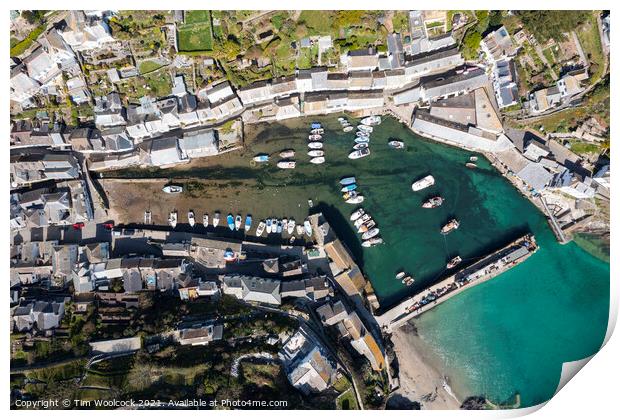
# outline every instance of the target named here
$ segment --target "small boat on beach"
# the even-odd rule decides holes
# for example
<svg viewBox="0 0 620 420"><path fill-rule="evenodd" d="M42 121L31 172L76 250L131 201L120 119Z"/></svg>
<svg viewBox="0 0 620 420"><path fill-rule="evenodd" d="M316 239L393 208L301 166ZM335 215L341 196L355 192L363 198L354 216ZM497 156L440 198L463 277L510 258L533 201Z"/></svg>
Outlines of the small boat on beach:
<svg viewBox="0 0 620 420"><path fill-rule="evenodd" d="M290 169L295 168L296 164L296 162L291 160L282 160L277 163L277 167L281 169Z"/></svg>
<svg viewBox="0 0 620 420"><path fill-rule="evenodd" d="M365 240L371 239L372 238L378 235L380 231L378 227L377 229L376 227L366 232L362 235L362 239Z"/></svg>
<svg viewBox="0 0 620 420"><path fill-rule="evenodd" d="M219 225L220 217L220 212L218 211L219 212L215 212L213 219L213 226L216 227Z"/></svg>
<svg viewBox="0 0 620 420"><path fill-rule="evenodd" d="M455 219L451 219L447 224L442 227L440 232L444 235L448 234L454 230L458 229L460 225L459 221Z"/></svg>
<svg viewBox="0 0 620 420"><path fill-rule="evenodd" d="M235 216L235 221L234 226L236 231L238 231L240 229L242 221L242 216L239 214L237 214L236 218Z"/></svg>
<svg viewBox="0 0 620 420"><path fill-rule="evenodd" d="M314 134L321 135L324 133L324 129L322 128L315 128L317 129L312 129L309 134L316 135Z"/></svg>
<svg viewBox="0 0 620 420"><path fill-rule="evenodd" d="M169 213L168 222L171 227L174 228L176 227L178 219L178 214L176 210L173 210L173 211Z"/></svg>
<svg viewBox="0 0 620 420"><path fill-rule="evenodd" d="M265 225L267 234L270 234L272 231L272 219L270 218L269 217L266 221Z"/></svg>
<svg viewBox="0 0 620 420"><path fill-rule="evenodd" d="M436 196L429 199L422 204L422 208L434 208L438 207L442 205L444 200L441 196Z"/></svg>
<svg viewBox="0 0 620 420"><path fill-rule="evenodd" d="M370 149L368 148L364 148L359 150L355 150L348 155L349 160L350 159L357 159L365 157L369 155L370 155Z"/></svg>
<svg viewBox="0 0 620 420"><path fill-rule="evenodd" d="M258 225L256 231L256 236L261 237L265 229L266 225L266 223L265 222L261 220Z"/></svg>
<svg viewBox="0 0 620 420"><path fill-rule="evenodd" d="M357 126L357 129L364 132L368 133L372 133L374 129L373 128L373 127L361 124Z"/></svg>
<svg viewBox="0 0 620 420"><path fill-rule="evenodd" d="M377 115L372 115L374 116L369 116L360 120L361 124L369 126L373 126L381 124L381 117Z"/></svg>
<svg viewBox="0 0 620 420"><path fill-rule="evenodd" d="M308 237L312 235L312 227L309 220L306 219L304 222L304 231Z"/></svg>
<svg viewBox="0 0 620 420"><path fill-rule="evenodd" d="M228 226L231 231L234 231L235 227L234 218L230 212L227 217L227 222Z"/></svg>
<svg viewBox="0 0 620 420"><path fill-rule="evenodd" d="M431 186L434 185L435 181L434 177L432 175L428 175L424 177L413 183L411 187L413 191L419 191Z"/></svg>
<svg viewBox="0 0 620 420"><path fill-rule="evenodd" d="M292 219L289 219L287 226L287 231L289 235L292 235L294 231L295 225L295 220L291 218Z"/></svg>
<svg viewBox="0 0 620 420"><path fill-rule="evenodd" d="M359 144L360 143L369 143L369 138L367 137L356 137L354 140L354 142Z"/></svg>
<svg viewBox="0 0 620 420"><path fill-rule="evenodd" d="M343 132L347 133L353 131L354 129L355 128L351 125L348 125L343 127Z"/></svg>
<svg viewBox="0 0 620 420"><path fill-rule="evenodd" d="M338 182L342 185L346 185L356 183L356 178L354 177L347 177L343 178Z"/></svg>
<svg viewBox="0 0 620 420"><path fill-rule="evenodd" d="M307 154L311 157L320 157L324 156L324 152L323 150L319 150L313 149L314 150L310 150Z"/></svg>
<svg viewBox="0 0 620 420"><path fill-rule="evenodd" d="M360 208L356 210L351 214L350 219L352 221L354 221L358 219L364 214L365 214L365 210L362 208Z"/></svg>
<svg viewBox="0 0 620 420"><path fill-rule="evenodd" d="M163 187L162 190L164 193L173 194L181 193L183 191L183 187L179 185L167 185Z"/></svg>
<svg viewBox="0 0 620 420"><path fill-rule="evenodd" d="M194 227L195 225L195 215L193 211L191 209L188 213L188 222L191 227Z"/></svg>
<svg viewBox="0 0 620 420"><path fill-rule="evenodd" d="M404 149L405 145L404 146L404 142L397 140L392 140L388 142L388 146L395 149Z"/></svg>
<svg viewBox="0 0 620 420"><path fill-rule="evenodd" d="M380 237L375 237L368 240L363 241L362 244L363 247L372 247L384 243L383 239Z"/></svg>
<svg viewBox="0 0 620 420"><path fill-rule="evenodd" d="M341 190L343 192L347 192L352 191L358 188L356 184L349 184L347 185L342 187Z"/></svg>
<svg viewBox="0 0 620 420"><path fill-rule="evenodd" d="M295 156L295 150L291 149L288 149L281 151L279 154L280 157L286 159L291 158Z"/></svg>
<svg viewBox="0 0 620 420"><path fill-rule="evenodd" d="M452 259L447 263L446 267L447 269L451 269L455 267L462 262L462 258L458 255Z"/></svg>
<svg viewBox="0 0 620 420"><path fill-rule="evenodd" d="M310 149L322 149L323 147L323 143L319 142L311 142L307 144Z"/></svg>
<svg viewBox="0 0 620 420"><path fill-rule="evenodd" d="M206 229L208 227L209 223L209 217L208 213L204 213L203 216L203 225Z"/></svg>
<svg viewBox="0 0 620 420"><path fill-rule="evenodd" d="M268 162L269 158L269 155L267 154L259 154L253 157L253 161L261 163Z"/></svg>
<svg viewBox="0 0 620 420"><path fill-rule="evenodd" d="M308 136L308 140L313 141L320 141L322 138L322 136L318 134L312 134Z"/></svg>
<svg viewBox="0 0 620 420"><path fill-rule="evenodd" d="M354 150L359 150L370 147L369 146L369 143L366 142L362 143L356 143L353 147Z"/></svg>
<svg viewBox="0 0 620 420"><path fill-rule="evenodd" d="M251 215L246 215L245 223L244 228L245 232L249 232L251 227L252 222L252 218Z"/></svg>
<svg viewBox="0 0 620 420"><path fill-rule="evenodd" d="M310 163L315 164L323 164L325 161L325 157L321 156L317 157L315 157L310 160Z"/></svg>

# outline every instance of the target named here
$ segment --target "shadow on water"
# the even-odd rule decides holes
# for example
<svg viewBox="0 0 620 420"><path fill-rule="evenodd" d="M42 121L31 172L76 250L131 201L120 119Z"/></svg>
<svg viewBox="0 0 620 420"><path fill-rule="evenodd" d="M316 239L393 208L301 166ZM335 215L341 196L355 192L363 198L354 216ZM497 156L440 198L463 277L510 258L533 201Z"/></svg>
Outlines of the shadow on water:
<svg viewBox="0 0 620 420"><path fill-rule="evenodd" d="M355 231L352 229L350 224L338 209L334 206L320 201L316 206L311 209L311 213L317 212L321 212L325 217L338 238L347 246L359 267L363 270L364 262L363 249Z"/></svg>

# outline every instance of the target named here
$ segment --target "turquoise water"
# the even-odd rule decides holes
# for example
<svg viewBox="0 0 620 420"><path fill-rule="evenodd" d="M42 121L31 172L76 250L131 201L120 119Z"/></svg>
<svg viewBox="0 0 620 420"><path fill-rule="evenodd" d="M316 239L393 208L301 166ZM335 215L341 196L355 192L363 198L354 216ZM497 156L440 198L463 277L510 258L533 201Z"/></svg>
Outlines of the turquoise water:
<svg viewBox="0 0 620 420"><path fill-rule="evenodd" d="M253 214L255 220L271 216L304 218L309 211L306 201L310 197L316 206L312 211L321 210L347 245L373 285L382 305L386 307L432 284L447 274L444 264L457 253L467 262L500 247L526 232L535 233L541 250L524 263L493 280L461 294L422 316L416 323L420 335L443 361L456 391L462 396L483 394L498 402L520 392L523 406L540 403L551 397L558 383L562 362L588 357L600 347L606 330L609 302L609 265L595 258L574 244L558 245L542 214L528 201L482 157L478 160L479 168L474 170L464 167L471 153L419 138L393 119L386 119L372 134L370 157L354 161L345 158L353 143L353 135L341 132L335 117L319 119L328 128L325 138L326 165L309 165L305 147L310 119L256 126L245 150L206 160L202 165L149 172L147 176L196 177L211 185L217 185L217 196L234 197L234 208L228 209L217 203L222 210ZM345 204L340 196L338 179L356 175L360 192L367 198L362 205L378 223L386 245L369 249L362 248L348 216L357 206ZM273 163L265 166L250 166L251 157L258 153L272 153L292 147L298 151L298 167L293 171L278 170ZM430 173L434 175L437 184L416 194L410 189L411 182ZM436 209L421 209L420 203L438 192L445 198L444 206ZM394 279L394 273L403 268L417 279L409 289ZM446 237L438 233L441 226L452 217L460 219L461 227ZM386 143L392 136L406 142L406 151L391 150ZM211 191L204 194L212 201L218 200ZM141 175L125 171L116 175Z"/></svg>

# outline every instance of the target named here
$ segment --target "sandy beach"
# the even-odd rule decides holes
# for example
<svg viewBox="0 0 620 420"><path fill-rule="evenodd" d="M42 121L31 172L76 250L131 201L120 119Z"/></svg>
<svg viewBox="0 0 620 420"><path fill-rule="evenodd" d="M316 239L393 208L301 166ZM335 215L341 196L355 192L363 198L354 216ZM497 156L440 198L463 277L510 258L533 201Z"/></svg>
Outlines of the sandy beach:
<svg viewBox="0 0 620 420"><path fill-rule="evenodd" d="M451 395L443 386L444 380L444 374L439 362L425 354L428 350L423 346L412 325L406 324L393 332L392 339L395 353L399 363L400 375L400 388L394 393L413 401L420 402L422 409L447 410L459 409L461 404L455 395Z"/></svg>

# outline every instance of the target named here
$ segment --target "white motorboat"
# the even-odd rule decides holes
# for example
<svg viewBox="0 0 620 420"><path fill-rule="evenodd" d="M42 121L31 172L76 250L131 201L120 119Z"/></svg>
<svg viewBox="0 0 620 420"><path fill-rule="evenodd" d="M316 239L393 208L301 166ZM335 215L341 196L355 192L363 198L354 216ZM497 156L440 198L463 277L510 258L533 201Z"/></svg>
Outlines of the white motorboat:
<svg viewBox="0 0 620 420"><path fill-rule="evenodd" d="M353 131L354 129L355 128L351 125L348 125L343 128L343 132L347 133Z"/></svg>
<svg viewBox="0 0 620 420"><path fill-rule="evenodd" d="M304 223L304 230L307 236L311 236L312 234L312 227L309 221L310 220L305 220Z"/></svg>
<svg viewBox="0 0 620 420"><path fill-rule="evenodd" d="M324 151L322 150L311 150L306 154L311 157L320 157L324 156Z"/></svg>
<svg viewBox="0 0 620 420"><path fill-rule="evenodd" d="M287 227L287 231L289 235L292 235L294 231L295 225L295 220L291 218L288 222Z"/></svg>
<svg viewBox="0 0 620 420"><path fill-rule="evenodd" d="M370 139L367 137L356 137L354 140L354 142L359 144L360 143L369 143Z"/></svg>
<svg viewBox="0 0 620 420"><path fill-rule="evenodd" d="M311 162L309 163L316 164L323 164L325 161L325 157L321 156L319 157L315 157L309 161Z"/></svg>
<svg viewBox="0 0 620 420"><path fill-rule="evenodd" d="M320 141L322 138L323 137L319 134L312 134L308 136L308 140L313 141Z"/></svg>
<svg viewBox="0 0 620 420"><path fill-rule="evenodd" d="M370 247L385 243L384 242L383 239L379 237L375 237L368 240L362 242L362 246L365 247Z"/></svg>
<svg viewBox="0 0 620 420"><path fill-rule="evenodd" d="M266 223L265 222L261 220L258 225L256 231L256 236L261 237L265 229L266 225Z"/></svg>
<svg viewBox="0 0 620 420"><path fill-rule="evenodd" d="M322 149L323 147L323 143L319 142L312 142L308 143L308 148L313 149Z"/></svg>
<svg viewBox="0 0 620 420"><path fill-rule="evenodd" d="M348 155L349 160L350 159L357 159L365 157L369 155L370 155L370 149L368 148L363 148L365 149L355 150Z"/></svg>
<svg viewBox="0 0 620 420"><path fill-rule="evenodd" d="M370 214L366 213L364 214L356 220L354 221L354 225L357 229L358 228L364 223L370 220L371 220L371 218Z"/></svg>
<svg viewBox="0 0 620 420"><path fill-rule="evenodd" d="M419 191L431 186L434 185L435 181L434 177L432 175L428 175L424 177L413 183L411 187L413 191Z"/></svg>
<svg viewBox="0 0 620 420"><path fill-rule="evenodd" d="M376 226L376 222L372 219L369 220L358 227L358 231L357 232L361 234L375 227Z"/></svg>
<svg viewBox="0 0 620 420"><path fill-rule="evenodd" d="M168 221L171 227L174 228L176 227L178 219L178 214L176 210L173 211L169 213Z"/></svg>
<svg viewBox="0 0 620 420"><path fill-rule="evenodd" d="M360 122L361 122L361 124L369 126L373 126L381 124L381 117L377 115L373 115L362 119Z"/></svg>
<svg viewBox="0 0 620 420"><path fill-rule="evenodd" d="M359 150L370 147L369 146L369 143L365 142L361 143L356 143L353 147L354 150Z"/></svg>
<svg viewBox="0 0 620 420"><path fill-rule="evenodd" d="M366 232L362 235L362 239L365 240L371 239L372 238L378 235L380 231L379 228L374 228Z"/></svg>
<svg viewBox="0 0 620 420"><path fill-rule="evenodd" d="M370 138L370 133L365 132L361 131L357 131L359 132L356 132L356 137L366 138Z"/></svg>
<svg viewBox="0 0 620 420"><path fill-rule="evenodd" d="M356 196L352 196L349 198L345 199L345 202L349 204L359 204L363 202L364 200L364 196L362 195L354 195Z"/></svg>
<svg viewBox="0 0 620 420"><path fill-rule="evenodd" d="M279 155L280 157L286 159L291 158L295 156L295 150L291 149L287 149L280 152Z"/></svg>
<svg viewBox="0 0 620 420"><path fill-rule="evenodd" d="M188 222L191 227L194 227L195 225L195 215L193 211L191 209L188 213Z"/></svg>
<svg viewBox="0 0 620 420"><path fill-rule="evenodd" d="M403 142L399 140L392 140L388 142L388 144L391 148L398 149L403 149L405 146L404 142Z"/></svg>
<svg viewBox="0 0 620 420"><path fill-rule="evenodd" d="M363 215L365 214L365 210L362 208L360 208L356 210L351 214L350 219L352 221L354 221L358 219Z"/></svg>
<svg viewBox="0 0 620 420"><path fill-rule="evenodd" d="M240 229L242 221L242 217L239 213L235 218L235 224L234 222L235 230L239 231L238 230Z"/></svg>
<svg viewBox="0 0 620 420"><path fill-rule="evenodd" d="M167 185L162 188L163 193L164 192L170 194L175 194L180 193L183 191L183 187L179 185Z"/></svg>
<svg viewBox="0 0 620 420"><path fill-rule="evenodd" d="M290 169L295 168L296 164L296 162L295 161L287 160L282 160L284 161L280 161L277 163L277 167L281 169Z"/></svg>
<svg viewBox="0 0 620 420"><path fill-rule="evenodd" d="M216 227L219 225L220 217L220 212L215 212L213 219L213 226Z"/></svg>
<svg viewBox="0 0 620 420"><path fill-rule="evenodd" d="M208 213L204 213L203 216L203 225L205 228L208 227L209 223L209 217Z"/></svg>
<svg viewBox="0 0 620 420"><path fill-rule="evenodd" d="M368 133L372 133L374 129L373 128L373 127L361 124L357 126L357 129L364 132Z"/></svg>

